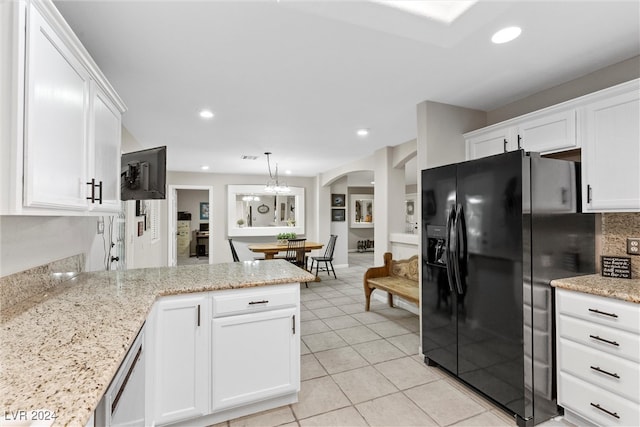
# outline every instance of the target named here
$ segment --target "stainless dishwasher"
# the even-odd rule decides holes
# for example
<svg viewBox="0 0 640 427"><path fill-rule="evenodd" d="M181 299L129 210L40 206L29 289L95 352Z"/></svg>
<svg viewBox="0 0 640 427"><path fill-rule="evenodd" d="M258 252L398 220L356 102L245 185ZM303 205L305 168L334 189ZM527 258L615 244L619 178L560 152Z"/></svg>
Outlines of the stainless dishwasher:
<svg viewBox="0 0 640 427"><path fill-rule="evenodd" d="M112 426L145 426L145 362L144 339L144 325L130 349L95 411L95 427Z"/></svg>

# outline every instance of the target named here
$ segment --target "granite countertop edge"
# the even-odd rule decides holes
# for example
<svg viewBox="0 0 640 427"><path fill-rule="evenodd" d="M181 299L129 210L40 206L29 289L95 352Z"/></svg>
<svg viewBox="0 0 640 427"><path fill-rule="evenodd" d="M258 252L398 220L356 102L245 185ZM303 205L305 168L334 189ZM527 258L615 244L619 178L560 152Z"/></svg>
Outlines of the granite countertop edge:
<svg viewBox="0 0 640 427"><path fill-rule="evenodd" d="M0 322L0 410L9 416L23 411L48 410L57 415L51 425L84 425L88 421L146 320L155 301L164 296L313 281L315 276L283 260L272 260L192 266L151 268L118 272L83 273L41 294L9 307L3 307Z"/></svg>
<svg viewBox="0 0 640 427"><path fill-rule="evenodd" d="M552 280L551 286L558 288L611 298L633 303L640 304L640 279L621 279L604 277L598 274L588 275Z"/></svg>

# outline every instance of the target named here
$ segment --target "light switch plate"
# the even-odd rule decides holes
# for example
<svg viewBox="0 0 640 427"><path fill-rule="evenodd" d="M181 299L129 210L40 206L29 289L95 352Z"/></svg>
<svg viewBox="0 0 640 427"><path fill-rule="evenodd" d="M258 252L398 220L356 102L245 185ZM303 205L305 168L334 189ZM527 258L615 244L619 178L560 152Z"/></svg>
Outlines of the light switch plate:
<svg viewBox="0 0 640 427"><path fill-rule="evenodd" d="M634 255L640 255L640 238L627 238L627 254Z"/></svg>
<svg viewBox="0 0 640 427"><path fill-rule="evenodd" d="M104 219L103 217L99 217L97 221L97 234L104 234Z"/></svg>

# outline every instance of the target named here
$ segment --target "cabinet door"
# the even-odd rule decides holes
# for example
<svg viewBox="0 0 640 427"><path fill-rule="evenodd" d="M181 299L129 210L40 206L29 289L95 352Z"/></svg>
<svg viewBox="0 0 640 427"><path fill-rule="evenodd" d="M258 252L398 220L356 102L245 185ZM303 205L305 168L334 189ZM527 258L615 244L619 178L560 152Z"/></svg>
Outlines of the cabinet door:
<svg viewBox="0 0 640 427"><path fill-rule="evenodd" d="M571 149L577 148L576 125L576 111L572 109L570 110L549 114L545 114L540 117L528 119L517 124L517 138L518 148L522 148L527 151L540 152L544 153Z"/></svg>
<svg viewBox="0 0 640 427"><path fill-rule="evenodd" d="M151 406L152 419L155 424L162 424L204 415L208 412L209 393L208 370L209 351L208 326L209 300L205 294L168 297L158 301L153 319L153 338L148 355L153 364L150 371L149 394L152 398Z"/></svg>
<svg viewBox="0 0 640 427"><path fill-rule="evenodd" d="M34 6L30 6L27 54L25 119L24 182L24 205L31 207L60 208L72 210L86 210L86 163L88 134L87 117L89 94L89 77L86 71Z"/></svg>
<svg viewBox="0 0 640 427"><path fill-rule="evenodd" d="M583 199L583 211L591 212L640 211L640 93L636 84L635 89L630 92L589 104L584 109L583 146L582 155Z"/></svg>
<svg viewBox="0 0 640 427"><path fill-rule="evenodd" d="M469 137L466 141L467 149L467 160L470 160L498 154L516 149L512 141L513 132L511 127L503 127L505 128L496 129Z"/></svg>
<svg viewBox="0 0 640 427"><path fill-rule="evenodd" d="M102 183L102 203L96 202L90 204L92 210L108 212L120 212L120 172L121 116L119 112L102 91L94 85L92 97L92 143L89 155L89 164L94 166L88 176L89 181L93 178L97 184ZM96 197L98 197L98 191L96 187Z"/></svg>
<svg viewBox="0 0 640 427"><path fill-rule="evenodd" d="M283 309L214 319L212 331L212 372L213 410L216 411L295 392L299 389L299 317L297 308Z"/></svg>

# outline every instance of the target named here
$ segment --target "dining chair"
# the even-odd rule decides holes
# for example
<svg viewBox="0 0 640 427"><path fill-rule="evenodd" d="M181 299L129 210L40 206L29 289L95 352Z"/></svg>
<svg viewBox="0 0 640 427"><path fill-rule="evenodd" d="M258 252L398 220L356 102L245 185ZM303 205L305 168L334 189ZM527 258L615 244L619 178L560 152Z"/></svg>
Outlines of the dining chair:
<svg viewBox="0 0 640 427"><path fill-rule="evenodd" d="M306 238L299 238L295 239L289 239L286 254L285 259L290 262L301 268L306 269L306 255L305 246Z"/></svg>
<svg viewBox="0 0 640 427"><path fill-rule="evenodd" d="M240 260L237 253L232 240L230 237L229 239L228 239L232 255L234 263L235 262L239 262Z"/></svg>
<svg viewBox="0 0 640 427"><path fill-rule="evenodd" d="M332 271L335 279L337 277L332 263L335 246L338 235L331 235L324 254L323 256L311 256L311 266L309 271L313 272L314 263L316 263L316 276L318 276L319 267L321 262L324 262L324 268L322 269L327 271L329 276Z"/></svg>

